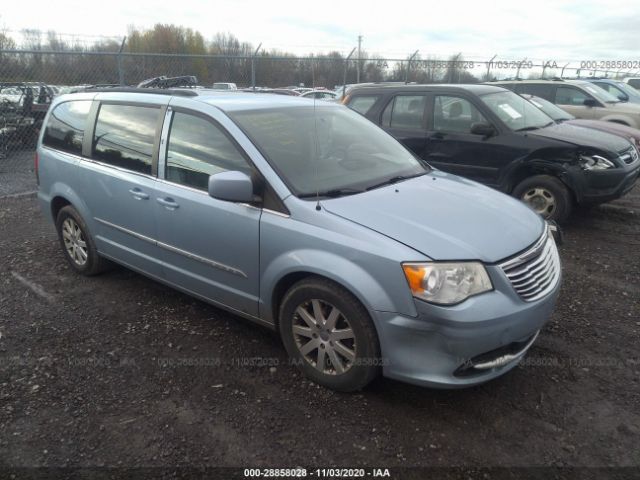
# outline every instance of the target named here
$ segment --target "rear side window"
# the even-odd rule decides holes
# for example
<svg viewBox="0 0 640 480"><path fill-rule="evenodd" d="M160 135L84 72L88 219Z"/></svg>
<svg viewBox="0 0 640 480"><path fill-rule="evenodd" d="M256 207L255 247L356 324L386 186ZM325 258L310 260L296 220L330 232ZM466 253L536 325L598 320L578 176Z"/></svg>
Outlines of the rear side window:
<svg viewBox="0 0 640 480"><path fill-rule="evenodd" d="M629 79L628 82L629 85L637 89L640 89L640 79Z"/></svg>
<svg viewBox="0 0 640 480"><path fill-rule="evenodd" d="M424 114L426 102L426 96L422 95L400 95L395 97L387 106L384 111L382 117L382 125L386 127L402 129L424 129Z"/></svg>
<svg viewBox="0 0 640 480"><path fill-rule="evenodd" d="M250 175L251 168L241 153L232 142L217 125L201 117L180 112L175 112L172 120L167 149L166 168L165 178L170 181L206 191L208 187L208 179L210 175L230 170L242 171Z"/></svg>
<svg viewBox="0 0 640 480"><path fill-rule="evenodd" d="M69 153L77 155L81 155L85 124L92 104L90 100L72 101L61 103L54 108L49 117L45 130L43 138L43 144L49 147Z"/></svg>
<svg viewBox="0 0 640 480"><path fill-rule="evenodd" d="M350 108L363 115L366 115L376 102L380 95L361 95L352 97L348 105Z"/></svg>
<svg viewBox="0 0 640 480"><path fill-rule="evenodd" d="M155 139L155 135L160 109L155 107L124 105L102 104L98 114L93 142L93 158L102 162L127 169L132 171L150 175L152 171L152 158Z"/></svg>
<svg viewBox="0 0 640 480"><path fill-rule="evenodd" d="M591 98L590 96L578 89L570 87L566 87L562 86L557 88L555 102L556 104L565 105L579 106L583 106L585 100Z"/></svg>

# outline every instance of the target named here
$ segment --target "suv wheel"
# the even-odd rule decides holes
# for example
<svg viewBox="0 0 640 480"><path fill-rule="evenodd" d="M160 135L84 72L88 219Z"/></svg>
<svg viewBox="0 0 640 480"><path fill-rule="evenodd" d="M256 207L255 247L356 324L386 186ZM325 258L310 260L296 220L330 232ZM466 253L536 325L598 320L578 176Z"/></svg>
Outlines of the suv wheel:
<svg viewBox="0 0 640 480"><path fill-rule="evenodd" d="M526 179L515 187L513 191L513 196L521 200L527 204L537 213L546 219L561 222L565 220L571 212L572 206L571 194L565 185L557 178L547 175L537 175Z"/></svg>
<svg viewBox="0 0 640 480"><path fill-rule="evenodd" d="M280 333L284 344L290 356L306 376L317 383L337 391L351 391L360 390L377 376L380 368L378 339L372 322L366 310L355 297L341 287L325 279L312 277L296 283L286 294L281 305L279 319Z"/></svg>
<svg viewBox="0 0 640 480"><path fill-rule="evenodd" d="M107 268L108 261L99 256L93 240L83 219L74 207L69 205L64 207L59 211L56 222L56 226L60 242L65 256L70 264L77 272L88 276L98 274Z"/></svg>

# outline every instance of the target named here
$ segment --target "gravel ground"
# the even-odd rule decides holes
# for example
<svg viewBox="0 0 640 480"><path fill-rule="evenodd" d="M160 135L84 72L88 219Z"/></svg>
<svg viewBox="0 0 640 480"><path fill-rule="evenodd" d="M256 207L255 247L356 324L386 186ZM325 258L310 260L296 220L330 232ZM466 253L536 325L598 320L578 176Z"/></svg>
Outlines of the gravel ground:
<svg viewBox="0 0 640 480"><path fill-rule="evenodd" d="M521 365L505 376L481 386L463 390L443 391L420 388L381 378L360 394L338 394L306 382L288 361L278 338L267 330L121 268L93 278L81 278L66 265L53 229L40 212L33 195L0 197L0 467L162 467L251 466L255 467L334 466L430 467L459 466L462 478L496 478L495 474L474 475L475 469L488 466L633 467L623 471L580 471L579 478L640 474L640 221L640 184L625 199L575 215L565 228L566 243L561 249L565 278L556 312Z"/></svg>

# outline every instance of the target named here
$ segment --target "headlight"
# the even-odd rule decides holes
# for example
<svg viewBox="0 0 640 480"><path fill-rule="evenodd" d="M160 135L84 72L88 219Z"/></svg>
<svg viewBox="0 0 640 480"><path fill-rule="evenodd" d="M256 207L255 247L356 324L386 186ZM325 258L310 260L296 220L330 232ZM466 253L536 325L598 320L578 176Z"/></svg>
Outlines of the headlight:
<svg viewBox="0 0 640 480"><path fill-rule="evenodd" d="M604 170L610 168L614 168L616 165L609 160L599 155L582 155L582 153L579 157L580 165L583 169L588 170Z"/></svg>
<svg viewBox="0 0 640 480"><path fill-rule="evenodd" d="M414 297L436 304L453 304L458 303L473 295L492 290L492 284L484 266L478 262L444 263L430 263L404 263L402 266L407 280Z"/></svg>

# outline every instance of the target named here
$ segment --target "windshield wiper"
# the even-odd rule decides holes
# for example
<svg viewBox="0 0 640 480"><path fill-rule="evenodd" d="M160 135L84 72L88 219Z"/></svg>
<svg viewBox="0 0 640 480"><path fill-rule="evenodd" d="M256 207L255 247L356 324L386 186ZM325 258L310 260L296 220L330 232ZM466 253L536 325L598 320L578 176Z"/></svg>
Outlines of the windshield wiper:
<svg viewBox="0 0 640 480"><path fill-rule="evenodd" d="M417 177L424 175L429 172L421 172L417 174L409 175L399 175L393 176L383 181L376 184L370 186L366 188L367 191L384 186L394 184L399 182L405 180Z"/></svg>
<svg viewBox="0 0 640 480"><path fill-rule="evenodd" d="M358 193L362 193L366 190L361 189L349 188L339 188L335 189L332 189L325 191L306 193L298 195L299 198L305 198L326 197L333 198L342 196L358 194Z"/></svg>

